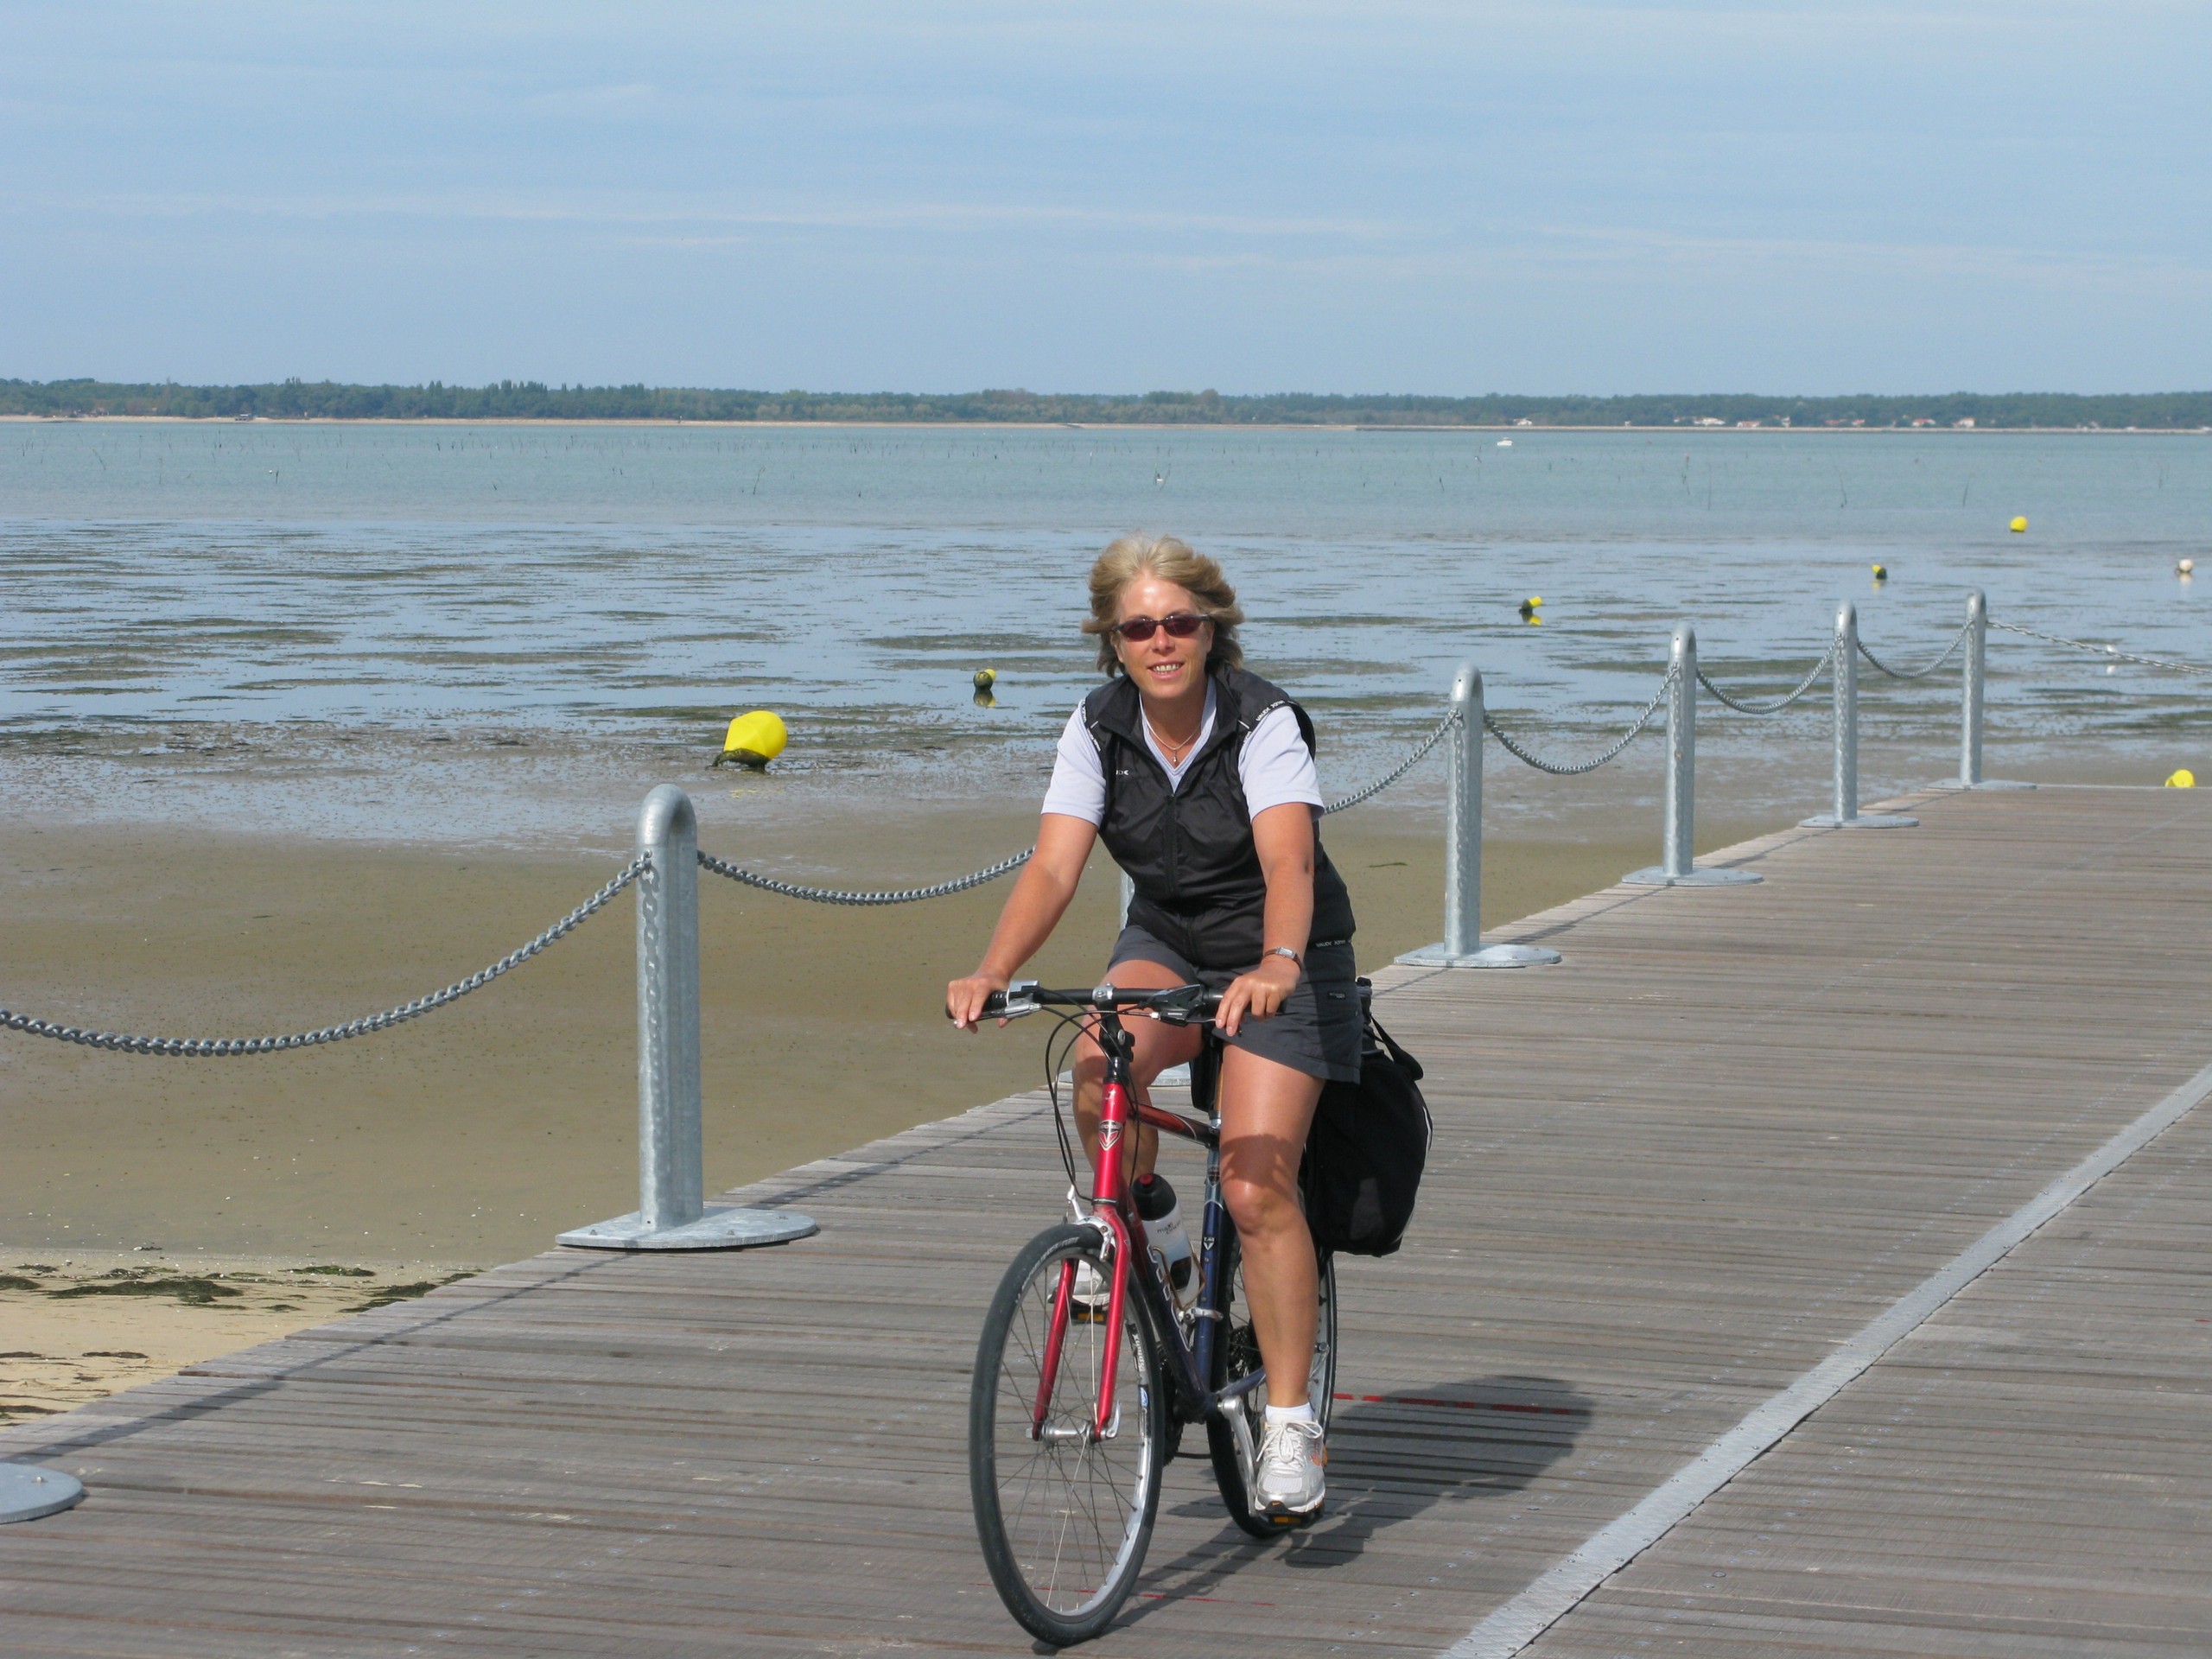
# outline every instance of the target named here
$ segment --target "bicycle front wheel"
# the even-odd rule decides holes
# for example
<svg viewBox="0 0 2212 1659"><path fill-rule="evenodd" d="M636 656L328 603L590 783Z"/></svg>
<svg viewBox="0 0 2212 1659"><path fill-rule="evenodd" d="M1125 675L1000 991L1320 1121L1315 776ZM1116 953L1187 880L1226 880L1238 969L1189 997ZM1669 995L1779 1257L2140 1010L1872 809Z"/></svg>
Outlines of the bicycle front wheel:
<svg viewBox="0 0 2212 1659"><path fill-rule="evenodd" d="M1049 1229L1023 1247L1005 1274L986 1319L972 1382L969 1429L971 1493L979 1537L993 1581L1016 1622L1041 1640L1062 1647L1090 1639L1107 1628L1136 1581L1157 1514L1167 1422L1159 1350L1132 1296L1127 1300L1121 1332L1109 1330L1103 1299L1110 1268L1096 1228L1070 1224ZM1105 1433L1096 1427L1104 1362L1118 1337L1119 1356ZM1074 1292L1096 1287L1095 1312Z"/></svg>
<svg viewBox="0 0 2212 1659"><path fill-rule="evenodd" d="M1209 1446L1219 1490L1231 1518L1241 1529L1255 1537L1274 1537L1287 1529L1255 1504L1253 1496L1268 1395L1264 1382L1207 1419ZM1217 1389L1263 1369L1244 1281L1243 1251L1232 1227L1224 1227L1221 1243L1224 1311L1211 1385ZM1308 1396L1318 1417L1325 1428L1333 1405L1338 1331L1338 1300L1332 1255L1322 1250L1317 1255L1318 1298L1317 1337L1308 1381Z"/></svg>

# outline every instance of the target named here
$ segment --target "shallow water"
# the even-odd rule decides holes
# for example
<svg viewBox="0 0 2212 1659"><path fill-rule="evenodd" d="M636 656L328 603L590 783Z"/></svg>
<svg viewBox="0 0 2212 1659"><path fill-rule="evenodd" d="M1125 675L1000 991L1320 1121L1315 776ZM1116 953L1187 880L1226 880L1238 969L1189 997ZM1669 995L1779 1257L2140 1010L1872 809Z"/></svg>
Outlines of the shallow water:
<svg viewBox="0 0 2212 1659"><path fill-rule="evenodd" d="M315 802L321 827L347 834L477 834L534 791L558 821L652 773L690 772L736 710L776 708L794 732L779 791L888 798L1033 794L1059 723L1094 676L1080 621L1083 570L1110 535L1134 525L1186 533L1226 563L1244 601L1252 664L1293 687L1323 720L1329 785L1357 785L1433 718L1456 662L1481 664L1493 710L1562 753L1592 747L1654 690L1673 626L1693 620L1709 671L1749 695L1772 695L1821 652L1837 601L1855 600L1868 645L1904 666L1930 659L1956 632L1967 586L1986 588L1994 617L2158 655L2212 660L2201 612L2174 561L2212 551L2212 439L2201 435L1782 433L1447 432L383 426L54 423L0 426L0 542L10 601L0 620L0 757L19 810L226 817L263 797ZM2205 684L1993 634L1992 734L2111 749L2202 748ZM1957 679L1948 668L1923 683L1864 684L1870 734L1939 751L1955 730ZM1756 728L1707 704L1705 742L1756 749L1822 741L1824 691ZM466 787L502 748L513 788ZM969 676L997 669L996 706L976 706ZM1516 613L1528 595L1544 598L1539 627Z"/></svg>

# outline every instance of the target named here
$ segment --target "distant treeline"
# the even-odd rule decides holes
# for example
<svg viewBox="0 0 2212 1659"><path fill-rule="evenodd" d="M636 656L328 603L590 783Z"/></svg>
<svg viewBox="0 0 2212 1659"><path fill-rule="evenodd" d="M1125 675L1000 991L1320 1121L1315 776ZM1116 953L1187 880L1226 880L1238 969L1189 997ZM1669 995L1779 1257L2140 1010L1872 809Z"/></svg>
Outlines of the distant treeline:
<svg viewBox="0 0 2212 1659"><path fill-rule="evenodd" d="M2128 428L2168 429L2212 428L2212 392L2097 395L2030 393L1796 397L1730 394L1596 397L1491 395L1475 397L1290 394L1229 396L1211 391L1111 396L991 391L946 395L781 392L631 386L572 387L506 380L481 387L358 385L296 381L230 387L0 379L0 414L48 416L162 416L209 418L664 420L944 423L975 422L1122 424L1451 426L1529 424L1554 427L1722 425L1825 427Z"/></svg>

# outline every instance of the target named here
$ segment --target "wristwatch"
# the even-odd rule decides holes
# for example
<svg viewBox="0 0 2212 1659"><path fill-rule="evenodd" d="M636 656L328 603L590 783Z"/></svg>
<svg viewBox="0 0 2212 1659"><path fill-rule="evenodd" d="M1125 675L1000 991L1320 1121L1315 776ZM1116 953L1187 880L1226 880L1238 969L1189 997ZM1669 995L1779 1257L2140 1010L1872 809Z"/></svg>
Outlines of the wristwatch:
<svg viewBox="0 0 2212 1659"><path fill-rule="evenodd" d="M1263 955L1287 958L1302 969L1302 959L1299 952L1288 947L1281 945L1270 948L1264 951Z"/></svg>

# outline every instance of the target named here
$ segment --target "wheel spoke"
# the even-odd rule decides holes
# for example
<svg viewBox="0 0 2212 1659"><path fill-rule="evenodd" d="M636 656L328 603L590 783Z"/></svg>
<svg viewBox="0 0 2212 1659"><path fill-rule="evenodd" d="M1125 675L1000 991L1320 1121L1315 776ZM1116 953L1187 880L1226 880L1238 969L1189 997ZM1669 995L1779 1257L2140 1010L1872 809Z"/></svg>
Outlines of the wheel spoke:
<svg viewBox="0 0 2212 1659"><path fill-rule="evenodd" d="M1070 1320L1062 1337L1049 1396L1045 1395L1045 1363L1062 1265L1074 1258L1105 1273L1094 1245L1058 1247L1030 1262L1026 1281L1003 1301L996 1351L984 1357L996 1376L977 1379L989 1403L988 1423L995 1500L985 1519L1004 1541L1004 1558L993 1557L994 1573L1011 1610L1041 1634L1046 1624L1103 1623L1125 1596L1147 1541L1153 1484L1154 1422L1141 1402L1151 1356L1133 1306L1125 1315L1114 1399L1108 1405L1119 1429L1112 1439L1093 1438L1099 1385L1113 1332L1103 1321ZM1033 1602L1041 1619L1025 1612L1021 1601Z"/></svg>

